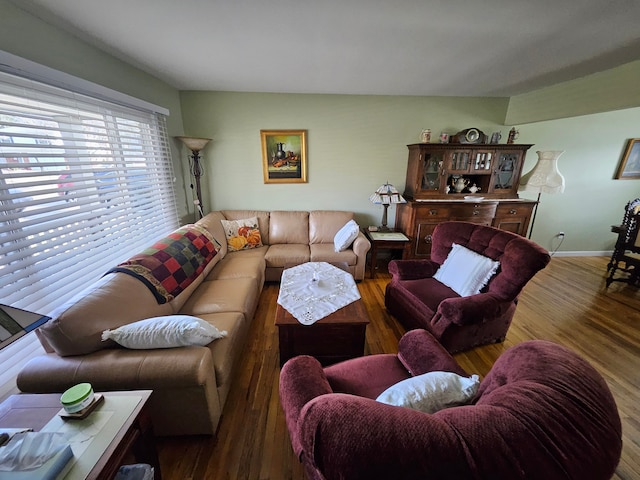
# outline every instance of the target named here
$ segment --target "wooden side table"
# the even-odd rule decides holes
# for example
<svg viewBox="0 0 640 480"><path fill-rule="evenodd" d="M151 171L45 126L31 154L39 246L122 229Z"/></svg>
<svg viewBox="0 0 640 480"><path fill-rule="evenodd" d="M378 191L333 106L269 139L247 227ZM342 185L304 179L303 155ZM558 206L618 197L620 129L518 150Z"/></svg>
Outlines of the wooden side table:
<svg viewBox="0 0 640 480"><path fill-rule="evenodd" d="M385 232L370 232L366 227L363 231L365 235L371 243L370 256L370 272L371 278L375 278L375 271L377 263L377 258L378 250L403 250L410 244L410 239L401 232L393 230ZM392 235L385 235L387 234L394 234Z"/></svg>
<svg viewBox="0 0 640 480"><path fill-rule="evenodd" d="M149 464L154 467L155 480L161 480L160 467L147 403L152 392L148 390L123 392L103 392L105 399L85 420L63 420L57 415L61 409L60 394L22 394L12 395L0 404L0 428L31 428L35 431L65 431L64 423L68 422L73 432L82 433L83 424L88 428L83 443L79 443L82 453L76 453L73 438L71 444L74 454L73 464L63 478L82 478L94 480L108 480L114 478L120 466L131 459L136 462ZM92 416L96 412L101 412L104 417L108 417L108 424L100 429L92 423Z"/></svg>

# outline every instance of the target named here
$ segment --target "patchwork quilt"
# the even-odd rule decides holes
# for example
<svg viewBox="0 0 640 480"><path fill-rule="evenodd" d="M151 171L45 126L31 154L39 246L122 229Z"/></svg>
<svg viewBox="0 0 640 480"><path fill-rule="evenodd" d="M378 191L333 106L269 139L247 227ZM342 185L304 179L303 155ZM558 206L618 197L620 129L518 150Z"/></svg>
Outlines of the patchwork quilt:
<svg viewBox="0 0 640 480"><path fill-rule="evenodd" d="M206 267L219 251L219 245L207 230L196 225L185 225L140 253L111 269L106 274L120 272L133 276L143 282L153 294L159 304L163 304L172 300L191 284Z"/></svg>

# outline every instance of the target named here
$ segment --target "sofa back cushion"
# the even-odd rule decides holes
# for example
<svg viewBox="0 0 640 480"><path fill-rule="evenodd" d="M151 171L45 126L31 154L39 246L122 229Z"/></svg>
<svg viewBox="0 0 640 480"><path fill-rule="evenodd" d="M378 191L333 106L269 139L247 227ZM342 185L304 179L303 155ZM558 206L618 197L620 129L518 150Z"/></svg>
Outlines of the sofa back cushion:
<svg viewBox="0 0 640 480"><path fill-rule="evenodd" d="M269 228L269 240L270 244L300 244L309 245L309 212L303 211L274 211L270 213Z"/></svg>
<svg viewBox="0 0 640 480"><path fill-rule="evenodd" d="M221 212L224 216L226 220L239 220L257 217L261 238L263 245L267 245L271 243L269 237L269 212L265 211L247 210L222 210ZM223 236L222 241L226 241L226 236Z"/></svg>
<svg viewBox="0 0 640 480"><path fill-rule="evenodd" d="M122 273L114 273L103 277L90 287L53 313L53 319L40 327L39 334L50 347L60 356L83 355L116 345L111 341L103 342L101 338L103 330L117 328L123 325L148 318L173 314L171 303L158 304L154 296L144 283L129 275Z"/></svg>
<svg viewBox="0 0 640 480"><path fill-rule="evenodd" d="M226 218L221 211L214 211L199 220L196 224L205 228L210 232L213 237L220 246L220 250L218 252L218 256L223 259L227 252L227 246L225 232L222 225L221 220L226 220ZM206 276L213 266L208 265L204 276Z"/></svg>
<svg viewBox="0 0 640 480"><path fill-rule="evenodd" d="M341 211L316 210L309 213L309 244L325 243L329 243L333 244L336 233L350 220L354 218L353 212Z"/></svg>

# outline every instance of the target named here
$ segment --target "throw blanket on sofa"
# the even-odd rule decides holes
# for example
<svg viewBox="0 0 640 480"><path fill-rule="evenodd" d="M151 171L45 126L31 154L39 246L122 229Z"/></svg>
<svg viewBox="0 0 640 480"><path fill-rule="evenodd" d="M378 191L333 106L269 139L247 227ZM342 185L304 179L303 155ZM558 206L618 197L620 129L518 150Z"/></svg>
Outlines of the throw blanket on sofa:
<svg viewBox="0 0 640 480"><path fill-rule="evenodd" d="M152 292L159 304L163 304L172 300L193 282L215 256L218 250L215 240L207 230L195 225L187 225L180 228L133 257L111 269L106 274L120 272L133 276L143 282Z"/></svg>

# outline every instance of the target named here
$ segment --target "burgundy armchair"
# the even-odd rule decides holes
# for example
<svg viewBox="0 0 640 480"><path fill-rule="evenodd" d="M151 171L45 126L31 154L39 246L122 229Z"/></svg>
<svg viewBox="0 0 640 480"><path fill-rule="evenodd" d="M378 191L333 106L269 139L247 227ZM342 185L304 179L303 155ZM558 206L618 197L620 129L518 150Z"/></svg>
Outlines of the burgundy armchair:
<svg viewBox="0 0 640 480"><path fill-rule="evenodd" d="M413 330L402 336L397 353L365 356L323 368L315 358L308 356L294 357L283 366L280 377L280 398L294 452L302 462L308 480L361 479L487 479L532 480L579 479L602 480L611 478L620 459L622 444L620 419L614 399L602 376L582 358L560 345L540 340L524 342L505 352L482 381L472 404L444 409L432 414L378 402L374 399L389 386L415 375L438 370L467 375L446 350L425 330Z"/></svg>
<svg viewBox="0 0 640 480"><path fill-rule="evenodd" d="M551 260L548 252L536 244L516 234L495 228L466 222L445 222L438 225L433 232L430 260L397 260L389 262L389 268L392 278L386 288L385 303L387 309L406 329L423 328L430 332L452 353L485 344L503 341L512 321L520 292L529 280ZM453 243L461 245L479 254L500 262L499 269L479 294L462 297L450 288L432 277L450 253Z"/></svg>

